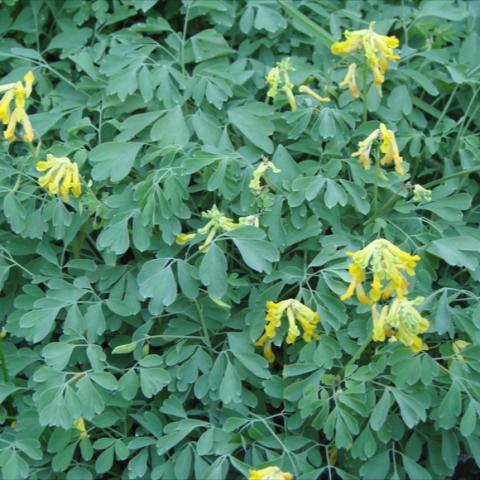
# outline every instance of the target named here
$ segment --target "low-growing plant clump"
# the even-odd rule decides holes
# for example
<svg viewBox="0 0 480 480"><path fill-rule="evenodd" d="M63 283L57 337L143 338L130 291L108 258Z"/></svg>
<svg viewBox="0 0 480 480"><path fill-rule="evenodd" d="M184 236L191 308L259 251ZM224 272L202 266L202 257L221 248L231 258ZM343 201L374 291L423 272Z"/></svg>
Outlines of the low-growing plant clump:
<svg viewBox="0 0 480 480"><path fill-rule="evenodd" d="M480 359L479 106L480 58L477 53L480 3L450 0L394 1L268 0L0 0L0 209L0 375L0 465L2 479L146 479L163 480L474 479L480 474Z"/></svg>

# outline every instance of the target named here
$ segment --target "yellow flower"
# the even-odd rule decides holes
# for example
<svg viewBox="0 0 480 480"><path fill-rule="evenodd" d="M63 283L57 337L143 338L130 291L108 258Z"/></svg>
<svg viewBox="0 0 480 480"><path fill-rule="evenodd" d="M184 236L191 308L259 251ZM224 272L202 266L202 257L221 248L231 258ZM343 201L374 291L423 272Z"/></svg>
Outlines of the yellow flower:
<svg viewBox="0 0 480 480"><path fill-rule="evenodd" d="M269 300L266 305L267 313L265 318L266 324L264 334L255 342L255 346L264 346L264 357L271 363L276 359L271 348L272 340L276 335L281 323L282 316L286 311L288 323L288 329L286 343L291 344L295 343L301 332L296 322L299 322L303 330L303 340L308 343L320 337L315 331L316 325L320 322L320 317L318 313L313 311L297 300L293 299L288 299L276 303Z"/></svg>
<svg viewBox="0 0 480 480"><path fill-rule="evenodd" d="M338 55L344 55L357 52L363 50L365 58L373 74L375 86L381 86L384 80L389 61L394 61L399 59L399 55L394 53L393 49L399 47L399 40L394 36L386 36L378 34L372 30L375 22L371 22L368 29L364 29L350 32L351 31L345 31L345 41L334 42L331 47L331 53Z"/></svg>
<svg viewBox="0 0 480 480"><path fill-rule="evenodd" d="M319 102L324 103L329 102L332 100L328 97L323 97L319 95L307 86L303 85L298 88L301 93L305 93L316 99Z"/></svg>
<svg viewBox="0 0 480 480"><path fill-rule="evenodd" d="M365 140L358 142L358 151L352 154L353 157L358 157L360 163L364 168L366 170L370 169L372 164L370 154L373 144L378 138L380 133L380 129L375 129Z"/></svg>
<svg viewBox="0 0 480 480"><path fill-rule="evenodd" d="M356 72L357 64L353 63L349 65L346 75L343 80L339 84L340 87L348 86L350 92L354 98L359 98L360 94L356 81Z"/></svg>
<svg viewBox="0 0 480 480"><path fill-rule="evenodd" d="M180 245L183 245L190 242L191 241L195 238L197 234L196 233L192 233L184 234L186 233L181 233L176 236L175 242Z"/></svg>
<svg viewBox="0 0 480 480"><path fill-rule="evenodd" d="M381 165L388 165L394 162L395 170L398 174L404 175L403 158L400 156L399 151L393 131L386 128L384 124L380 122L379 128L375 130L366 138L358 143L358 150L352 154L352 157L358 157L359 163L363 165L364 169L367 170L371 168L372 162L370 156L371 150L375 141L380 137L382 141L380 145L380 150L384 155L379 161Z"/></svg>
<svg viewBox="0 0 480 480"><path fill-rule="evenodd" d="M75 419L72 426L74 428L79 431L80 435L80 439L85 439L88 435L86 429L84 419L81 417L77 417L79 418Z"/></svg>
<svg viewBox="0 0 480 480"><path fill-rule="evenodd" d="M36 169L41 172L48 170L46 174L40 177L38 181L41 187L46 188L51 195L60 194L65 202L68 202L70 190L77 199L81 194L81 186L79 173L77 164L73 162L67 157L55 157L51 154L47 154L47 160L37 162Z"/></svg>
<svg viewBox="0 0 480 480"><path fill-rule="evenodd" d="M267 97L273 98L277 97L276 96L281 79L280 78L280 71L278 65L277 67L273 67L269 72L265 78L265 79L267 83L270 87L267 93Z"/></svg>
<svg viewBox="0 0 480 480"><path fill-rule="evenodd" d="M468 342L463 340L457 340L452 343L452 348L456 358L457 358L460 363L465 363L465 359L464 358L460 353L462 351L470 345L472 345Z"/></svg>
<svg viewBox="0 0 480 480"><path fill-rule="evenodd" d="M383 239L378 239L368 244L365 248L355 252L347 252L354 262L349 266L349 272L351 276L351 282L347 290L340 298L344 301L350 298L355 293L359 301L364 304L376 302L382 298L387 300L394 292L398 298L402 298L407 294L408 282L402 272L406 272L410 276L415 275L414 268L420 259L418 255L411 255L403 251L387 240ZM368 273L372 278L370 292L366 294L363 286Z"/></svg>
<svg viewBox="0 0 480 480"><path fill-rule="evenodd" d="M26 98L30 97L32 90L32 86L35 79L33 74L30 70L24 77L24 82L17 82L8 84L0 85L0 93L5 93L0 101L0 119L7 128L4 133L4 136L10 143L16 139L15 132L18 122L23 126L24 132L24 141L30 143L34 140L34 133L28 116L25 109ZM10 107L13 100L15 103L15 109L11 113Z"/></svg>
<svg viewBox="0 0 480 480"><path fill-rule="evenodd" d="M295 97L293 93L294 84L290 80L288 71L295 71L295 68L291 66L289 57L277 63L276 66L271 69L265 78L267 83L270 87L267 93L267 99L270 98L274 99L276 97L279 88L285 93L289 102L292 111L294 111L297 106Z"/></svg>
<svg viewBox="0 0 480 480"><path fill-rule="evenodd" d="M282 472L279 468L275 466L271 466L258 470L253 469L249 471L249 480L293 480L293 474L286 472Z"/></svg>
<svg viewBox="0 0 480 480"><path fill-rule="evenodd" d="M372 337L374 341L384 341L386 336L390 336L408 346L413 352L417 352L421 350L427 350L428 348L423 342L419 335L424 333L430 325L428 320L422 317L415 307L423 302L423 298L419 297L412 301L405 298L398 298L394 300L390 306L384 306L379 315L376 305L372 305L372 314L373 326Z"/></svg>
<svg viewBox="0 0 480 480"><path fill-rule="evenodd" d="M175 240L177 244L183 245L193 240L198 235L206 235L205 241L200 245L199 250L203 252L207 251L214 238L218 231L224 232L228 232L247 224L257 223L252 216L246 217L240 217L240 222L238 223L234 222L231 218L224 216L215 205L211 209L205 212L202 212L202 217L209 219L209 222L195 232L187 233L188 234L181 233L177 235Z"/></svg>
<svg viewBox="0 0 480 480"><path fill-rule="evenodd" d="M265 173L270 170L274 173L280 173L280 169L279 169L270 161L266 157L262 157L262 161L261 162L254 171L252 179L249 184L250 188L256 191L261 191L261 181L264 177Z"/></svg>
<svg viewBox="0 0 480 480"><path fill-rule="evenodd" d="M380 164L383 165L391 164L393 162L395 166L395 171L400 175L404 175L403 162L403 158L400 156L394 133L392 130L387 129L383 123L380 123L380 130L382 138L382 142L380 146L380 151L386 155L380 160Z"/></svg>

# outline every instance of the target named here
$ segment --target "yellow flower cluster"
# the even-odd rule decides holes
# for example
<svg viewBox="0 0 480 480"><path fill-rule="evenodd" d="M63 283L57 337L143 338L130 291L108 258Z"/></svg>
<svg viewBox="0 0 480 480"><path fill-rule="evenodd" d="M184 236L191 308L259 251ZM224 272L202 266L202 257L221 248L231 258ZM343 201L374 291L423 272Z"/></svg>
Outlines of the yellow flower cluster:
<svg viewBox="0 0 480 480"><path fill-rule="evenodd" d="M375 33L373 27L375 22L371 22L368 29L364 29L355 31L345 31L345 41L334 42L331 47L331 53L338 55L345 55L364 50L365 59L372 72L375 86L381 86L385 78L385 73L388 68L389 61L394 61L399 59L399 55L394 53L393 49L399 47L399 40L394 36L386 36Z"/></svg>
<svg viewBox="0 0 480 480"><path fill-rule="evenodd" d="M4 133L4 137L10 142L14 141L16 138L15 132L18 122L23 126L24 132L23 138L25 142L30 143L34 140L34 133L28 116L25 109L26 98L29 98L32 92L32 86L35 79L33 72L29 71L24 77L24 82L18 82L0 85L0 94L4 93L0 101L0 119L7 128ZM16 103L13 112L11 112L11 102Z"/></svg>
<svg viewBox="0 0 480 480"><path fill-rule="evenodd" d="M279 169L266 157L262 157L262 161L254 171L253 174L252 179L249 184L249 188L250 188L256 192L259 192L261 189L261 181L264 177L265 173L270 170L274 173L280 173L280 169Z"/></svg>
<svg viewBox="0 0 480 480"><path fill-rule="evenodd" d="M371 150L376 140L381 136L380 152L385 155L380 160L380 165L388 165L393 163L395 167L395 171L400 175L404 175L403 159L400 155L395 136L392 130L386 128L384 124L380 123L379 128L375 130L366 138L358 143L358 150L351 155L354 157L358 157L359 163L367 170L371 168L372 162L370 156Z"/></svg>
<svg viewBox="0 0 480 480"><path fill-rule="evenodd" d="M297 105L295 97L293 93L294 84L290 81L289 72L291 71L295 71L295 69L290 63L290 59L288 58L276 63L276 66L271 69L265 78L267 83L270 87L267 93L267 98L275 99L279 88L286 94L292 111L296 110Z"/></svg>
<svg viewBox="0 0 480 480"><path fill-rule="evenodd" d="M403 251L390 242L384 239L377 239L360 251L346 253L352 258L353 262L349 267L351 282L346 292L341 296L341 300L347 300L355 293L359 301L364 304L372 304L372 317L373 325L372 338L376 341L384 341L387 336L392 340L398 340L410 348L414 352L428 349L419 336L429 328L429 322L419 314L415 307L423 302L423 298L419 297L413 301L406 298L408 291L409 283L403 272L411 276L416 275L414 270L421 257ZM387 300L393 295L397 295L390 305L383 306L379 314L376 302L382 300ZM367 295L363 285L368 276L371 280L371 287Z"/></svg>
<svg viewBox="0 0 480 480"><path fill-rule="evenodd" d="M300 331L296 322L298 321L302 327L304 341L308 343L319 337L315 329L320 320L319 314L310 309L297 300L293 299L288 299L276 303L269 301L266 305L267 309L265 330L262 336L255 342L255 346L264 346L264 356L271 364L275 359L271 346L272 339L276 337L277 329L280 327L283 314L286 312L288 321L288 331L286 340L287 344L293 344L300 335Z"/></svg>
<svg viewBox="0 0 480 480"><path fill-rule="evenodd" d="M47 171L47 173L40 177L38 181L41 187L46 188L51 195L60 194L64 201L68 203L69 197L69 192L72 192L74 197L78 198L81 194L81 187L79 171L76 163L71 161L68 157L55 157L48 153L46 161L38 161L35 168L40 172Z"/></svg>
<svg viewBox="0 0 480 480"><path fill-rule="evenodd" d="M352 278L347 291L340 297L343 301L349 299L355 293L359 301L364 304L376 302L382 299L388 299L394 292L398 298L402 298L406 295L409 284L402 272L406 272L410 276L416 275L414 269L421 258L417 255L411 255L405 252L387 240L383 239L376 239L364 248L355 252L346 252L353 261L348 270ZM363 285L368 274L372 275L371 287L367 296Z"/></svg>
<svg viewBox="0 0 480 480"><path fill-rule="evenodd" d="M176 244L183 245L190 242L198 236L196 235L206 235L206 239L199 248L199 251L206 252L218 232L228 232L246 225L258 227L258 215L252 215L244 217L240 217L238 223L227 217L214 205L211 209L205 212L202 212L202 217L209 220L207 224L199 229L195 232L187 233L181 233L176 236Z"/></svg>
<svg viewBox="0 0 480 480"><path fill-rule="evenodd" d="M421 350L428 350L428 346L423 343L422 339L418 336L426 331L430 325L428 320L422 317L414 306L423 303L423 298L419 297L412 301L405 298L397 298L388 306L384 306L379 314L376 305L372 305L372 312L373 328L372 337L374 341L384 341L387 336L399 341L410 348L413 352L417 352Z"/></svg>
<svg viewBox="0 0 480 480"><path fill-rule="evenodd" d="M289 74L290 71L295 71L295 69L290 63L290 59L288 58L276 63L278 64L269 71L265 78L266 81L269 86L269 90L267 92L267 99L271 98L275 99L279 89L285 93L289 102L290 107L292 111L295 111L297 107L297 103L296 98L293 92L294 86L290 79ZM314 98L320 102L329 102L331 98L320 96L308 86L303 85L299 87L299 92L304 93Z"/></svg>
<svg viewBox="0 0 480 480"><path fill-rule="evenodd" d="M293 480L293 475L290 473L281 471L278 467L272 466L257 470L253 469L249 471L249 480Z"/></svg>

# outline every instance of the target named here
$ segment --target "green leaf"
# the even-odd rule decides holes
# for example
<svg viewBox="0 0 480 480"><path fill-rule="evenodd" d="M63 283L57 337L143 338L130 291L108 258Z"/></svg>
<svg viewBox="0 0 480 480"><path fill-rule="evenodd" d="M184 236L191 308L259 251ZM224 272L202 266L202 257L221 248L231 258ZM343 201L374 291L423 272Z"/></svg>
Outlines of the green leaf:
<svg viewBox="0 0 480 480"><path fill-rule="evenodd" d="M451 3L445 2L442 0L430 0L427 2L423 3L421 8L417 15L417 19L430 16L435 17L442 18L453 21L459 21L463 19L468 15L468 11L464 8L455 6Z"/></svg>
<svg viewBox="0 0 480 480"><path fill-rule="evenodd" d="M224 373L223 378L220 384L219 391L219 395L221 400L224 404L235 403L239 403L241 400L241 384L240 379L235 369L231 363L227 361L227 366Z"/></svg>
<svg viewBox="0 0 480 480"><path fill-rule="evenodd" d="M411 480L430 480L433 478L428 471L420 465L406 455L402 455L403 465L408 475Z"/></svg>
<svg viewBox="0 0 480 480"><path fill-rule="evenodd" d="M242 257L247 265L256 271L270 273L271 271L271 262L279 261L279 253L277 248L271 243L265 240L265 235L263 231L252 227L243 227L228 233L239 250Z"/></svg>
<svg viewBox="0 0 480 480"><path fill-rule="evenodd" d="M151 368L140 368L140 386L143 394L146 398L150 398L156 394L170 382L170 375L165 369L158 367Z"/></svg>
<svg viewBox="0 0 480 480"><path fill-rule="evenodd" d="M360 469L360 473L365 479L369 479L382 480L388 478L388 474L390 470L390 455L389 451L385 451L378 454L372 458L362 465Z"/></svg>
<svg viewBox="0 0 480 480"><path fill-rule="evenodd" d="M95 147L90 153L90 161L93 165L92 176L94 180L104 180L108 178L114 182L118 182L127 176L130 172L134 164L136 157L142 146L142 143L130 142L107 142Z"/></svg>
<svg viewBox="0 0 480 480"><path fill-rule="evenodd" d="M177 286L171 265L167 265L167 259L156 259L146 262L141 268L137 278L140 294L147 298L152 298L166 306L172 304L175 300L177 296Z"/></svg>
<svg viewBox="0 0 480 480"><path fill-rule="evenodd" d="M125 218L118 222L109 224L106 228L103 229L97 239L97 245L101 250L106 249L118 255L125 253L130 245L128 226L129 218Z"/></svg>
<svg viewBox="0 0 480 480"><path fill-rule="evenodd" d="M234 355L247 370L259 378L266 379L272 378L268 368L268 362L261 356L254 353L244 353L234 352Z"/></svg>
<svg viewBox="0 0 480 480"><path fill-rule="evenodd" d="M151 130L151 140L158 142L160 146L164 146L177 145L183 148L188 142L190 134L184 119L181 108L178 106L171 110L165 115L154 123Z"/></svg>
<svg viewBox="0 0 480 480"><path fill-rule="evenodd" d="M462 399L460 390L456 383L452 383L449 390L442 400L440 404L438 418L438 422L441 428L448 429L452 428L457 422L457 418L461 412L462 406Z"/></svg>
<svg viewBox="0 0 480 480"><path fill-rule="evenodd" d="M451 315L449 305L449 301L448 297L447 290L445 290L440 297L435 315L435 327L438 334L443 334L447 332L451 324Z"/></svg>
<svg viewBox="0 0 480 480"><path fill-rule="evenodd" d="M422 403L414 397L399 390L395 388L391 390L400 409L400 413L402 418L405 423L409 428L413 428L420 421L425 421L426 417L426 413L425 408Z"/></svg>
<svg viewBox="0 0 480 480"><path fill-rule="evenodd" d="M34 342L38 342L44 339L51 331L54 325L55 320L59 312L60 308L45 308L41 309L33 310L23 315L20 319L20 325L21 327L29 330L28 337Z"/></svg>
<svg viewBox="0 0 480 480"><path fill-rule="evenodd" d="M200 280L208 289L209 295L213 298L222 298L228 288L227 263L223 252L214 244L209 246L207 253L204 256L200 264L199 272Z"/></svg>
<svg viewBox="0 0 480 480"><path fill-rule="evenodd" d="M370 416L370 425L373 430L377 432L382 428L386 421L391 404L391 395L389 390L384 390L382 396L373 409Z"/></svg>
<svg viewBox="0 0 480 480"><path fill-rule="evenodd" d="M55 472L61 472L66 470L70 466L76 447L76 443L72 443L64 448L53 457L52 464L52 470Z"/></svg>
<svg viewBox="0 0 480 480"><path fill-rule="evenodd" d="M472 434L475 430L477 422L478 412L478 404L472 398L469 402L468 406L465 411L460 423L460 430L463 436L467 437Z"/></svg>
<svg viewBox="0 0 480 480"><path fill-rule="evenodd" d="M44 347L42 351L42 355L45 359L47 364L61 371L68 363L75 346L71 344L61 343L50 343Z"/></svg>
<svg viewBox="0 0 480 480"><path fill-rule="evenodd" d="M112 446L105 450L100 454L96 460L95 465L95 469L98 474L102 474L107 472L111 470L113 464L114 456L114 447Z"/></svg>
<svg viewBox="0 0 480 480"><path fill-rule="evenodd" d="M312 37L317 39L329 48L335 39L325 30L315 22L311 20L308 16L299 11L290 0L278 0L279 5L294 19L294 27Z"/></svg>
<svg viewBox="0 0 480 480"><path fill-rule="evenodd" d="M268 153L272 153L274 146L269 136L273 134L274 130L274 124L266 117L271 111L267 106L257 103L253 103L245 106L233 108L228 111L228 116L232 124L251 142L256 146Z"/></svg>
<svg viewBox="0 0 480 480"><path fill-rule="evenodd" d="M433 241L427 249L427 251L441 258L450 265L456 266L465 267L473 271L476 269L479 263L480 240L467 236L458 236L454 237L447 237Z"/></svg>

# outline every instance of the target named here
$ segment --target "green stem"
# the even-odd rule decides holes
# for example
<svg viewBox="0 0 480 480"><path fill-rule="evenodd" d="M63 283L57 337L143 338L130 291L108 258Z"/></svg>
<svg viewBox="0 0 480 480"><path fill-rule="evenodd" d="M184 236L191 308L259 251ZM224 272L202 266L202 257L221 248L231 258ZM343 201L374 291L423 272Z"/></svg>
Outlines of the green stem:
<svg viewBox="0 0 480 480"><path fill-rule="evenodd" d="M195 303L200 320L202 328L205 343L208 347L211 350L212 346L210 338L206 324L202 309L197 300Z"/></svg>
<svg viewBox="0 0 480 480"><path fill-rule="evenodd" d="M9 376L7 364L5 358L3 347L3 338L0 337L0 360L3 377L5 383L9 382Z"/></svg>
<svg viewBox="0 0 480 480"><path fill-rule="evenodd" d="M464 175L468 175L472 173L476 172L480 170L480 166L475 167L470 169L457 172L456 173L430 182L424 185L423 184L424 188L431 188L448 180Z"/></svg>
<svg viewBox="0 0 480 480"><path fill-rule="evenodd" d="M372 339L372 335L368 335L368 336L348 362L347 362L342 371L341 377L343 378L348 367L356 362L370 343Z"/></svg>
<svg viewBox="0 0 480 480"><path fill-rule="evenodd" d="M362 71L362 86L363 108L363 121L367 123L368 117L368 113L367 98L368 94L367 81L367 63L366 59L364 59Z"/></svg>
<svg viewBox="0 0 480 480"><path fill-rule="evenodd" d="M380 161L378 157L379 156L375 156L375 181L373 195L373 214L374 216L378 216L377 211L378 213L379 208L378 207L378 201L379 191L378 182L381 176L381 170Z"/></svg>

